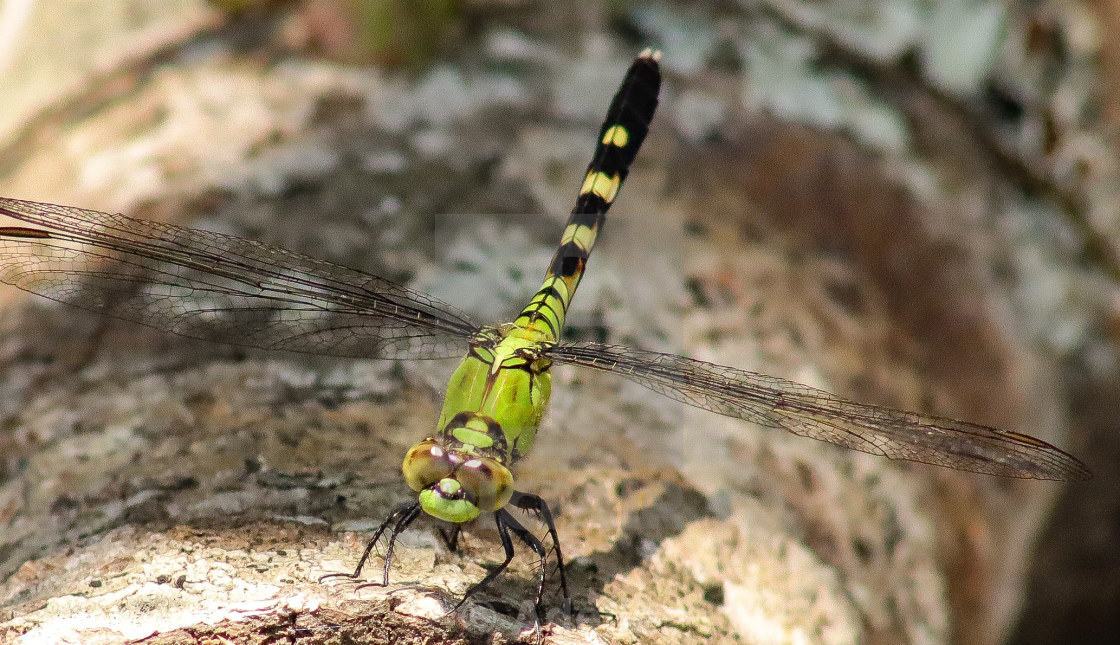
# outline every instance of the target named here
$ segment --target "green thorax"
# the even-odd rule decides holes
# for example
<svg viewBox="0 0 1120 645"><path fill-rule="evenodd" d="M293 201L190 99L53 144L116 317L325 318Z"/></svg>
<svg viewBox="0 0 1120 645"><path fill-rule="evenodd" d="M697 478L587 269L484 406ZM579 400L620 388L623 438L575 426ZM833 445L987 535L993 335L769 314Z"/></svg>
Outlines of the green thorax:
<svg viewBox="0 0 1120 645"><path fill-rule="evenodd" d="M543 355L543 349L553 341L548 335L532 328L511 323L495 328L488 328L477 336L468 353L450 377L443 409L437 426L441 438L461 449L493 457L508 465L528 453L549 400L551 389L550 360Z"/></svg>

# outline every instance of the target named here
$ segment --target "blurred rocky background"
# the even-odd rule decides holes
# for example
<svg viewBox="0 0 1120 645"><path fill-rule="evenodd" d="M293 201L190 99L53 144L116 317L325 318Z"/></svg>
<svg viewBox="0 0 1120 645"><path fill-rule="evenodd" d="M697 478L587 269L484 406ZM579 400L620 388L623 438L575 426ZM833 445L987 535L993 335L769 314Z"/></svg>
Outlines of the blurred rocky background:
<svg viewBox="0 0 1120 645"><path fill-rule="evenodd" d="M862 0L689 2L476 0L138 1L0 0L0 195L128 214L242 235L362 269L438 296L486 323L503 319L537 287L572 202L608 101L630 60L645 46L663 49L663 106L593 255L569 336L670 351L797 380L864 401L964 418L1039 436L1082 457L1096 477L1079 484L1008 481L889 461L694 411L605 375L557 371L553 409L519 483L554 503L577 610L574 621L562 615L555 573L549 577L549 642L936 643L1113 643L1120 628L1120 377L1120 209L1116 146L1120 11L1115 3ZM387 591L316 582L321 574L351 569L373 527L410 493L398 472L405 449L432 429L450 364L329 360L208 345L67 309L4 286L0 303L0 641L16 643L175 643L224 638L237 642L463 642L523 636L532 624L533 559L523 552L496 584L451 617L443 614L501 555L488 521L468 530L461 553L448 553L429 524L404 533ZM365 573L380 578L380 558Z"/></svg>

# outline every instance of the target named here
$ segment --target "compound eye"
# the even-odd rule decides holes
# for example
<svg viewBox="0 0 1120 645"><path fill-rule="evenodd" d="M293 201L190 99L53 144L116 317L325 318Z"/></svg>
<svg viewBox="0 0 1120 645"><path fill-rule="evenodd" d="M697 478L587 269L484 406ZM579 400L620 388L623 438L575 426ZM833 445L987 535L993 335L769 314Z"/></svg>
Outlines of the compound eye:
<svg viewBox="0 0 1120 645"><path fill-rule="evenodd" d="M507 504L513 493L513 477L507 468L495 460L487 457L479 457L463 463L455 473L455 478L466 492L469 499L475 500L476 507L484 511L496 511Z"/></svg>
<svg viewBox="0 0 1120 645"><path fill-rule="evenodd" d="M411 447L406 455L402 465L402 470L407 483L415 491L421 491L451 475L454 470L454 466L446 450L435 439L427 439Z"/></svg>

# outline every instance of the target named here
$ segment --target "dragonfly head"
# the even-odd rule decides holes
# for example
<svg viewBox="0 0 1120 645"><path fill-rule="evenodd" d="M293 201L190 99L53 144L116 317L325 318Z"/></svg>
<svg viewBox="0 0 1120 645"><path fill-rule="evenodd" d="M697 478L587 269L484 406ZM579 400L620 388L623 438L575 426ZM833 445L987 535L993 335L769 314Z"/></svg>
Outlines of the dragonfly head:
<svg viewBox="0 0 1120 645"><path fill-rule="evenodd" d="M434 517L456 523L468 522L478 516L481 511L495 511L507 504L513 493L513 479L509 469L492 457L475 455L463 450L448 449L439 440L430 438L413 446L406 455L402 468L406 481L412 489L420 493L419 497L422 509Z"/></svg>

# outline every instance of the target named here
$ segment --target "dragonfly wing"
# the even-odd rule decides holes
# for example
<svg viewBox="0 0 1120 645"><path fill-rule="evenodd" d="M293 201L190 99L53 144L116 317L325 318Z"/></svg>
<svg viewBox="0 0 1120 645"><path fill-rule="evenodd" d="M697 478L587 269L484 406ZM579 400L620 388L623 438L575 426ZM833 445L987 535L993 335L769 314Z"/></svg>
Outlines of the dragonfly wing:
<svg viewBox="0 0 1120 645"><path fill-rule="evenodd" d="M50 299L188 337L258 348L362 358L437 358L461 354L468 338L478 330L463 313L436 299L378 277L262 243L232 236L71 207L0 198L0 213L34 227L0 227L0 280Z"/></svg>
<svg viewBox="0 0 1120 645"><path fill-rule="evenodd" d="M548 354L555 361L614 373L671 398L710 411L762 425L783 428L795 434L894 459L913 461L967 471L1010 477L1058 480L1082 480L1091 476L1087 468L1074 457L1034 437L952 419L853 402L817 389L776 377L690 359L681 356L592 343L556 344Z"/></svg>

